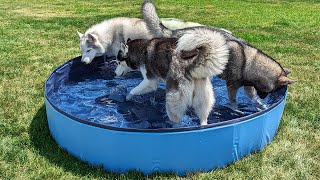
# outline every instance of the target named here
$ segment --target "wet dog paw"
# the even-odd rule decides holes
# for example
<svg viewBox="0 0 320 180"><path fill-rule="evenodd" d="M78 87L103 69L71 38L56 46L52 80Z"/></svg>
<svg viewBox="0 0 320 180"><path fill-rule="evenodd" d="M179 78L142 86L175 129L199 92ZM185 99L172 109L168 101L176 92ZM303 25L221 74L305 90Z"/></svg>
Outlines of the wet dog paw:
<svg viewBox="0 0 320 180"><path fill-rule="evenodd" d="M236 104L232 104L228 103L230 104L226 104L226 107L230 109L236 113L240 114L244 114L245 113L240 110L239 109L237 105Z"/></svg>
<svg viewBox="0 0 320 180"><path fill-rule="evenodd" d="M133 95L129 93L126 97L127 102L128 101L132 99L134 95Z"/></svg>
<svg viewBox="0 0 320 180"><path fill-rule="evenodd" d="M257 98L255 98L252 100L255 107L257 111L262 111L268 108L266 104L263 103L260 99L256 97Z"/></svg>
<svg viewBox="0 0 320 180"><path fill-rule="evenodd" d="M255 107L257 111L262 111L268 108L267 105L263 104L256 104Z"/></svg>

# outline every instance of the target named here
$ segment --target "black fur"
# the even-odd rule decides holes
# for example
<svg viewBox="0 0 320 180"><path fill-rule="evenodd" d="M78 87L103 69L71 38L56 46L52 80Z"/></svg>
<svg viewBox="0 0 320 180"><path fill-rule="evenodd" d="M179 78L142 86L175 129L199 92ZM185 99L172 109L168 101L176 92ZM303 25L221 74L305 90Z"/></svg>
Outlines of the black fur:
<svg viewBox="0 0 320 180"><path fill-rule="evenodd" d="M130 65L132 69L136 69L143 65L145 65L146 70L147 74L146 73L148 79L153 79L159 77L163 79L166 79L170 63L171 63L173 49L175 49L177 39L173 38L157 38L150 40L144 40L140 39L131 41L127 43L128 47L128 53L126 58L128 66ZM151 48L153 50L147 50Z"/></svg>

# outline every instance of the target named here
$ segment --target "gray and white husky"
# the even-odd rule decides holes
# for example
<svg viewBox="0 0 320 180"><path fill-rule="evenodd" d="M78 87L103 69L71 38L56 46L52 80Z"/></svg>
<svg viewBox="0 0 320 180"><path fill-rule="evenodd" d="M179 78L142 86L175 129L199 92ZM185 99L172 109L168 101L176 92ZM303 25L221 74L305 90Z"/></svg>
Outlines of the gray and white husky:
<svg viewBox="0 0 320 180"><path fill-rule="evenodd" d="M152 35L148 31L145 23L143 20L136 18L131 18L120 17L111 19L102 22L93 26L87 30L84 34L78 32L80 40L80 48L82 52L82 57L81 61L87 63L87 64L91 63L94 57L101 56L105 54L109 56L116 56L119 50L120 43L129 38L134 39L139 39L143 38L147 39L151 39Z"/></svg>
<svg viewBox="0 0 320 180"><path fill-rule="evenodd" d="M248 96L251 97L254 102L258 104L258 109L266 108L264 104L260 100L257 95L261 98L265 98L269 93L296 81L286 77L291 71L288 69L284 68L272 58L258 49L252 46L243 40L235 37L229 32L213 27L190 27L182 29L172 30L165 27L160 21L154 5L152 1L146 0L142 5L142 13L145 21L151 34L156 37L178 38L194 30L206 28L213 32L220 32L226 39L226 43L230 51L227 65L222 74L217 76L225 80L226 80L230 105L232 109L237 110L236 98L237 90L243 85Z"/></svg>
<svg viewBox="0 0 320 180"><path fill-rule="evenodd" d="M200 28L191 31L178 38L156 38L149 40L142 39L130 40L125 44L121 44L121 49L118 54L117 59L119 64L115 72L118 76L122 76L131 70L138 69L141 71L144 80L128 94L127 99L129 99L133 96L142 94L156 90L159 80L166 81L166 109L169 119L174 122L179 122L184 114L188 107L192 107L200 120L200 125L206 125L208 116L212 108L215 101L211 82L211 77L222 73L227 63L229 50L224 37L221 33L212 31L205 28Z"/></svg>
<svg viewBox="0 0 320 180"><path fill-rule="evenodd" d="M91 63L94 57L101 56L105 54L111 57L117 55L120 46L120 42L123 42L129 38L132 39L150 39L154 36L149 32L145 23L142 19L132 18L119 17L117 18L113 18L102 22L95 25L90 28L83 34L79 32L78 33L80 40L80 49L82 52L82 57L81 61L87 63L87 64ZM160 20L167 28L172 29L183 28L193 26L201 26L201 24L189 22L185 22L181 20L172 18L164 18Z"/></svg>

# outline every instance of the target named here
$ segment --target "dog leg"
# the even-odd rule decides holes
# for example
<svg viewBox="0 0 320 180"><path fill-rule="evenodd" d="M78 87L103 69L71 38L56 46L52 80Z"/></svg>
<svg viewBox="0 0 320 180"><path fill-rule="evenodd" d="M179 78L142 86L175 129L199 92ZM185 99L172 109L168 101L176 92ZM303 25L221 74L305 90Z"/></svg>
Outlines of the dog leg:
<svg viewBox="0 0 320 180"><path fill-rule="evenodd" d="M179 91L175 91L177 92L167 92L166 97L166 111L168 116L170 120L176 123L178 123L179 122L186 111L188 106L187 107L186 97Z"/></svg>
<svg viewBox="0 0 320 180"><path fill-rule="evenodd" d="M168 89L169 86L167 86L166 101L166 111L168 116L170 120L176 123L180 121L182 117L185 113L187 109L191 104L192 100L192 94L193 84L190 82L186 83L183 84L181 82L177 88L178 89Z"/></svg>
<svg viewBox="0 0 320 180"><path fill-rule="evenodd" d="M130 100L135 95L139 95L144 94L149 92L154 91L157 89L157 85L159 80L157 79L151 79L151 80L147 78L147 72L145 66L142 66L139 68L141 73L143 77L143 81L136 87L130 91L130 93L126 96L126 100Z"/></svg>
<svg viewBox="0 0 320 180"><path fill-rule="evenodd" d="M194 86L192 106L196 114L200 120L200 125L207 125L207 119L211 111L215 101L212 85L209 78L205 78L203 79L199 79L195 80L195 84Z"/></svg>
<svg viewBox="0 0 320 180"><path fill-rule="evenodd" d="M154 91L157 89L158 80L153 79L155 80L144 79L139 85L130 91L130 92L126 97L127 100L133 99L131 98L135 95L139 95L144 94L149 92Z"/></svg>
<svg viewBox="0 0 320 180"><path fill-rule="evenodd" d="M229 101L229 109L230 107L233 111L237 112L242 113L238 108L236 101L236 97L237 93L238 90L241 85L240 83L233 81L227 81L226 84L227 82L227 86Z"/></svg>
<svg viewBox="0 0 320 180"><path fill-rule="evenodd" d="M253 86L245 86L244 89L246 93L251 99L253 102L253 103L257 105L256 108L259 111L266 109L267 109L267 107L261 100L257 95L256 91Z"/></svg>

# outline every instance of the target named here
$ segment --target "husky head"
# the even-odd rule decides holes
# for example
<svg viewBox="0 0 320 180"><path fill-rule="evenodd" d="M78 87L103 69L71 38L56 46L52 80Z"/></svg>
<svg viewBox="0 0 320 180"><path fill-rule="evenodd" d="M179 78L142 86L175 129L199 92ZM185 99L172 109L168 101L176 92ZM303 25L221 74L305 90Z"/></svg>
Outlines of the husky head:
<svg viewBox="0 0 320 180"><path fill-rule="evenodd" d="M125 76L128 72L132 71L132 67L130 67L129 59L128 55L128 51L129 49L128 45L122 42L120 44L120 50L118 51L117 60L116 58L117 63L117 67L115 71L115 74L118 76ZM127 41L127 43L131 41L129 38Z"/></svg>
<svg viewBox="0 0 320 180"><path fill-rule="evenodd" d="M80 39L80 49L82 52L82 57L81 61L87 64L91 63L94 58L94 57L103 55L105 53L105 49L99 40L97 35L93 33L89 33L83 34L79 32L77 32Z"/></svg>
<svg viewBox="0 0 320 180"><path fill-rule="evenodd" d="M256 83L255 84L254 86L257 92L257 94L260 98L264 99L268 94L282 88L283 87L293 83L297 81L292 79L288 77L287 77L291 72L291 70L286 68L283 68L281 74L275 80L275 81L267 83L265 82L260 81Z"/></svg>

